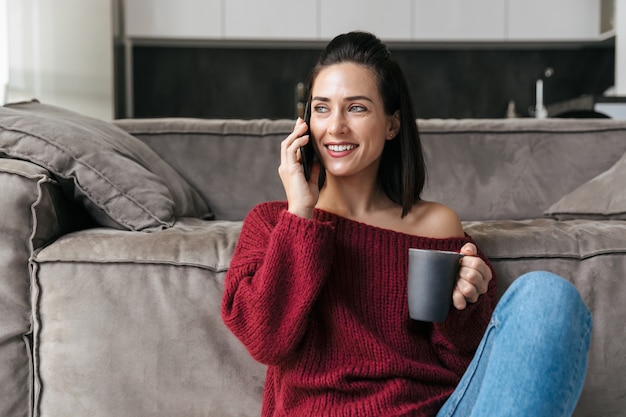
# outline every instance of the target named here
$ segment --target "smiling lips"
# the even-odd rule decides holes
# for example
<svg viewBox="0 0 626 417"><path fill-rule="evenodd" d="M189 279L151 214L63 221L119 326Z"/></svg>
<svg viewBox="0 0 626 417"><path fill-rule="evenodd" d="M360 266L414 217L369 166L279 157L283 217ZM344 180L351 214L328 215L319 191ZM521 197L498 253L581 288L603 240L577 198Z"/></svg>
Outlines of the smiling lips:
<svg viewBox="0 0 626 417"><path fill-rule="evenodd" d="M326 145L326 148L333 153L343 153L351 151L357 148L358 146L359 145L349 144L328 144L330 145Z"/></svg>

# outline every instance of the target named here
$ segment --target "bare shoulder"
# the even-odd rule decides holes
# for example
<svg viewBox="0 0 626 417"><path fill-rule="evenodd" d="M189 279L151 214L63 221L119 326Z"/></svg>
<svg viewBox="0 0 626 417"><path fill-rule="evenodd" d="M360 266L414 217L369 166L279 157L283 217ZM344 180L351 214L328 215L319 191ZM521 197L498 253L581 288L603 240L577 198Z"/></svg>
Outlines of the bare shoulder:
<svg viewBox="0 0 626 417"><path fill-rule="evenodd" d="M410 213L406 217L407 225L411 234L434 238L442 238L463 237L464 233L460 219L457 213L449 207L439 203L428 201L419 201L413 208Z"/></svg>

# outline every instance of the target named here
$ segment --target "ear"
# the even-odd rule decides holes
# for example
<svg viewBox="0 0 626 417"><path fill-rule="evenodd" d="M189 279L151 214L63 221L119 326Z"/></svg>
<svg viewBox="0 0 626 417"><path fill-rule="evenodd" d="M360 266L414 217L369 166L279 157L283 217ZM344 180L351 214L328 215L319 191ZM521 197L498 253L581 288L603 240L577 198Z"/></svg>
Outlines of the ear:
<svg viewBox="0 0 626 417"><path fill-rule="evenodd" d="M388 119L389 124L386 139L389 140L394 139L400 131L401 122L400 117L400 111L396 110Z"/></svg>

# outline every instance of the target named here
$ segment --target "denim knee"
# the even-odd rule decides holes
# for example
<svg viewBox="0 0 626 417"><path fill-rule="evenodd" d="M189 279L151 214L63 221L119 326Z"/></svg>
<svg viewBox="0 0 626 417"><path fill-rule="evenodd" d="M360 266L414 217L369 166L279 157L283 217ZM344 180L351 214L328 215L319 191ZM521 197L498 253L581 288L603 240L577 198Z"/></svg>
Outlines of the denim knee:
<svg viewBox="0 0 626 417"><path fill-rule="evenodd" d="M591 314L575 286L561 276L545 271L534 271L522 275L511 284L502 297L498 305L504 308L509 308L514 315L521 320L529 320L533 322L544 322L546 326L561 330L572 329L572 323L580 324L579 330L588 333L591 328Z"/></svg>

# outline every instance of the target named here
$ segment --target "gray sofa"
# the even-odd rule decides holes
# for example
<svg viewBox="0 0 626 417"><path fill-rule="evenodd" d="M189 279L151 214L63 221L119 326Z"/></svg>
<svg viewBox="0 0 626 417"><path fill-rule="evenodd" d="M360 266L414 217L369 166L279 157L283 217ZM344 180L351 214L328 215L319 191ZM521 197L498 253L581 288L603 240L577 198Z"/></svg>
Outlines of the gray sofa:
<svg viewBox="0 0 626 417"><path fill-rule="evenodd" d="M280 141L292 130L293 120L246 120L154 119L103 122L34 101L0 107L0 417L258 416L265 372L221 323L220 307L223 282L245 213L258 202L285 198L277 173ZM610 120L418 120L430 171L425 197L451 206L461 215L467 232L471 234L494 263L501 292L524 271L542 269L560 273L576 285L593 314L594 326L587 379L575 416L616 417L626 414L626 189L626 122Z"/></svg>

